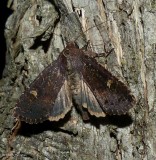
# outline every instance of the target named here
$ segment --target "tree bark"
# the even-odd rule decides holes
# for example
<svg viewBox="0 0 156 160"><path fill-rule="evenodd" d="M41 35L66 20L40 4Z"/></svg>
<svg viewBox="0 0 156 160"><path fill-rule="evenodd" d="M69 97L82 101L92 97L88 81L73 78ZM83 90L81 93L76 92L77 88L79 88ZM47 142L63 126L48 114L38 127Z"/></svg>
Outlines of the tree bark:
<svg viewBox="0 0 156 160"><path fill-rule="evenodd" d="M156 160L156 128L155 130L156 122L156 70L155 66L156 42L156 3L151 0L146 1L136 0L132 0L128 1L124 0L119 1L101 0L96 1L90 0L83 1L79 0L66 1L58 0L37 0L13 1L9 0L8 6L13 9L13 13L8 19L6 23L5 35L7 44L7 49L6 66L3 74L3 78L0 82L0 132L1 136L0 141L0 155L1 159L40 159L63 160L67 159L90 160L129 160L133 159L138 160L142 159L152 160ZM46 66L56 59L67 43L72 41L76 42L80 48L86 45L88 41L91 50L97 53L104 53L104 48L108 51L114 47L114 51L106 57L96 59L122 81L127 84L136 98L137 102L136 107L130 110L128 115L118 116L108 116L105 118L97 118L93 117L87 122L83 121L81 116L73 106L71 113L58 122L45 122L41 124L31 125L22 123L19 134L12 140L12 150L8 150L8 138L15 123L15 120L12 114L13 109L19 97L22 93Z"/></svg>

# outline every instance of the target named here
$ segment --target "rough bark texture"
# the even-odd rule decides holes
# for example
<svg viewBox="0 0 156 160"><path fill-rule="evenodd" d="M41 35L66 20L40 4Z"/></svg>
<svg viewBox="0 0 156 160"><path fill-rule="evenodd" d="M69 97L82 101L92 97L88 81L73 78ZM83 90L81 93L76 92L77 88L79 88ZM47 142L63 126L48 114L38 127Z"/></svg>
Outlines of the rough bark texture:
<svg viewBox="0 0 156 160"><path fill-rule="evenodd" d="M156 160L156 123L156 93L155 89L156 81L155 57L156 51L156 17L156 2L152 0L102 0L73 0L69 1L61 0L27 0L23 1L19 0L10 1L7 5L14 10L13 14L7 20L5 33L7 44L7 60L5 69L3 74L3 78L0 82L0 132L1 136L0 141L0 159L42 159L63 160L67 159L90 160L129 160L133 159L138 160L143 159ZM80 47L84 46L90 39L90 48L97 53L103 53L104 45L107 50L114 48L114 52L107 57L107 63L106 67L115 75L125 82L135 96L137 101L135 108L130 111L128 115L117 117L115 116L103 118L97 118L93 117L89 122L83 122L81 117L73 107L72 112L59 122L44 122L43 124L31 125L23 123L19 133L12 142L12 150L9 152L7 141L16 120L12 117L12 111L18 98L24 90L46 66L56 59L59 54L63 49L66 43L75 40ZM105 64L105 58L100 58L98 62Z"/></svg>

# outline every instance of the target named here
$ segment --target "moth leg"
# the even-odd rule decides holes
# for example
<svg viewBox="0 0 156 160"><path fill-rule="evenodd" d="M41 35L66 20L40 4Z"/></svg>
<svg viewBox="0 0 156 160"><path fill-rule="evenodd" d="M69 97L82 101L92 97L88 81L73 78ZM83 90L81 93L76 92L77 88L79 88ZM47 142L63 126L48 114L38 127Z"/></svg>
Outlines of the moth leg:
<svg viewBox="0 0 156 160"><path fill-rule="evenodd" d="M12 147L12 143L14 139L18 133L20 129L21 125L21 121L19 120L17 120L15 125L14 126L11 130L11 133L8 139L8 147L9 149L7 150L11 151Z"/></svg>
<svg viewBox="0 0 156 160"><path fill-rule="evenodd" d="M90 40L86 41L88 42L80 49L87 51L89 47L90 43Z"/></svg>
<svg viewBox="0 0 156 160"><path fill-rule="evenodd" d="M114 49L113 47L110 51L106 51L105 49L106 49L104 44L104 47L105 52L103 53L99 53L93 58L99 57L103 57L107 58L114 50Z"/></svg>

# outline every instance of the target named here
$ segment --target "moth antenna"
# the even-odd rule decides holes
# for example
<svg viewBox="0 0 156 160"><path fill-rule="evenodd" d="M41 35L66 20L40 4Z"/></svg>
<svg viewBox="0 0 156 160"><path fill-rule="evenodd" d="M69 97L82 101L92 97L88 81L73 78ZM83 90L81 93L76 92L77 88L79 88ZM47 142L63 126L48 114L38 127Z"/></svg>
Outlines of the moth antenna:
<svg viewBox="0 0 156 160"><path fill-rule="evenodd" d="M89 30L97 26L99 26L103 24L105 22L101 22L101 23L93 26L87 29L87 30L82 33L83 34L87 32ZM80 34L76 37L75 41L76 41L80 38L81 34Z"/></svg>

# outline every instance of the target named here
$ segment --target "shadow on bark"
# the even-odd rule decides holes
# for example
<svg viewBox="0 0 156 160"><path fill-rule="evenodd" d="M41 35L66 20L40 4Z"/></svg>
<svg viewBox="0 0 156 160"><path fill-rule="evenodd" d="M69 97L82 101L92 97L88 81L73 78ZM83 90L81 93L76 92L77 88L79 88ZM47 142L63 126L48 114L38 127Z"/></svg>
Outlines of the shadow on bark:
<svg viewBox="0 0 156 160"><path fill-rule="evenodd" d="M71 117L70 112L65 116L66 117L56 122L52 122L48 121L48 120L42 123L36 124L28 124L24 122L22 122L21 127L18 133L18 134L22 135L26 137L31 137L32 135L36 135L42 133L42 132L50 130L56 132L63 132L75 136L78 134L71 131L65 130L60 128L62 127L69 121ZM103 118L99 118L92 116L90 116L90 119L86 121L84 121L84 124L89 123L93 125L94 126L99 129L101 124L102 125L104 126L107 125L114 125L118 127L123 128L128 126L132 124L133 122L133 121L130 115L126 114L127 115L115 116L107 116Z"/></svg>

